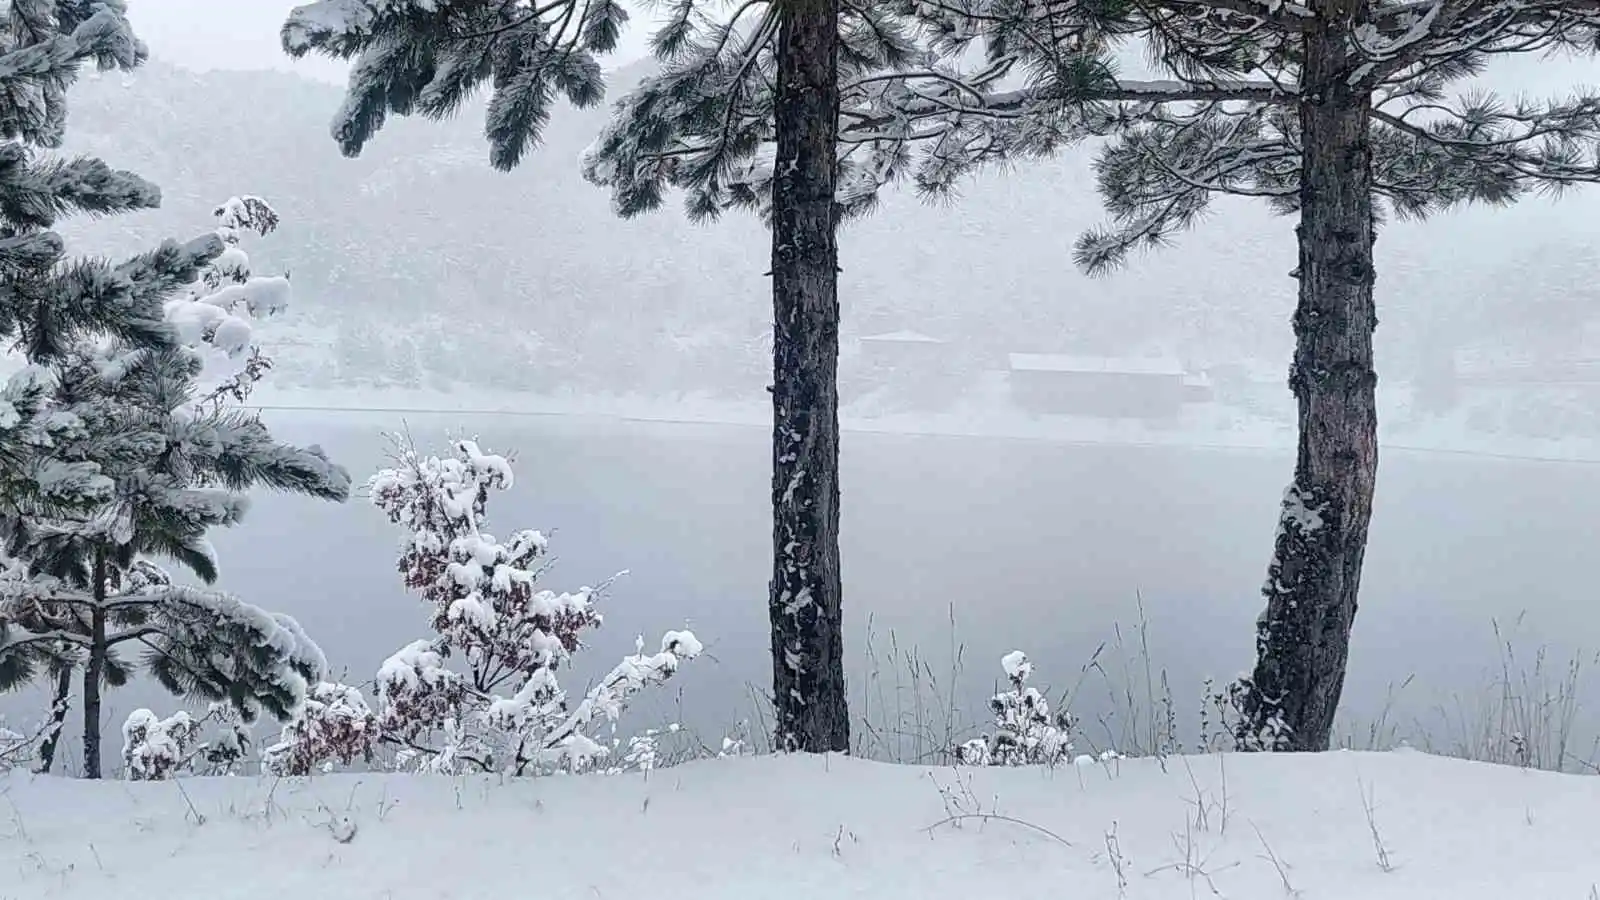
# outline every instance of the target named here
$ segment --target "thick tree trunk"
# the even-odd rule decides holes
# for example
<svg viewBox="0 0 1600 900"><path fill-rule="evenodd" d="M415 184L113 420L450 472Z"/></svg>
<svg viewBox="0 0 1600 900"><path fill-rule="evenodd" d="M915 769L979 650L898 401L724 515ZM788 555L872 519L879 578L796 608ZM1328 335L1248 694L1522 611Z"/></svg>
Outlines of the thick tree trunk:
<svg viewBox="0 0 1600 900"><path fill-rule="evenodd" d="M107 572L104 552L96 549L93 571L93 595L95 603L91 613L91 641L83 681L83 720L84 777L90 779L102 778L101 739L101 692L107 651L107 626L105 609Z"/></svg>
<svg viewBox="0 0 1600 900"><path fill-rule="evenodd" d="M769 597L774 675L775 744L785 751L848 752L848 712L842 657L838 463L837 374L839 312L834 197L836 139L839 96L836 72L838 0L781 0L775 117L776 149L772 226L774 336L773 525L774 565Z"/></svg>
<svg viewBox="0 0 1600 900"><path fill-rule="evenodd" d="M52 703L50 723L40 747L39 760L36 771L40 773L49 773L52 769L59 746L70 704L73 668L69 666L63 666L57 674L57 682Z"/></svg>
<svg viewBox="0 0 1600 900"><path fill-rule="evenodd" d="M1353 0L1319 0L1313 4L1324 26L1308 36L1300 109L1303 151L1299 245L1299 297L1294 319L1297 346L1289 383L1298 403L1299 444L1293 483L1285 494L1273 557L1264 589L1266 608L1257 624L1257 664L1238 698L1243 715L1238 735L1242 749L1326 750L1342 691L1371 512L1378 460L1372 337L1375 327L1373 247L1375 237L1368 116L1370 96L1349 86L1351 36L1364 3Z"/></svg>

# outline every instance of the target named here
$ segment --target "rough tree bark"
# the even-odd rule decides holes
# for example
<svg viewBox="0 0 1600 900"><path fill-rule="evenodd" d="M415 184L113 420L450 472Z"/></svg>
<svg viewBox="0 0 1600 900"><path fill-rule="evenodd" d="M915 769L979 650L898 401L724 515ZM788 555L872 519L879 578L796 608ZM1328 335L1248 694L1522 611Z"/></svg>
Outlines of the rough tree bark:
<svg viewBox="0 0 1600 900"><path fill-rule="evenodd" d="M839 319L835 198L835 148L839 101L837 77L838 0L781 0L775 111L776 147L772 226L774 341L772 498L774 567L769 588L776 746L787 751L849 752L849 726L842 653L838 462L837 369Z"/></svg>
<svg viewBox="0 0 1600 900"><path fill-rule="evenodd" d="M94 603L91 614L91 641L83 679L83 729L84 777L90 779L102 778L101 741L101 692L107 651L107 625L105 608L107 572L104 550L96 549L93 568L93 595Z"/></svg>
<svg viewBox="0 0 1600 900"><path fill-rule="evenodd" d="M63 666L57 673L57 680L51 708L51 719L40 748L37 772L47 774L51 772L59 746L61 737L70 706L70 696L73 672L73 667Z"/></svg>
<svg viewBox="0 0 1600 900"><path fill-rule="evenodd" d="M1267 606L1257 623L1257 661L1252 675L1240 682L1238 739L1242 749L1327 750L1342 690L1368 532L1378 461L1372 336L1376 325L1372 252L1375 236L1369 125L1370 93L1351 84L1353 34L1367 4L1358 0L1314 0L1320 24L1305 39L1305 63L1299 112L1302 130L1301 219L1299 227L1299 294L1294 323L1297 344L1289 383L1298 404L1299 443L1293 483L1286 492L1264 592Z"/></svg>

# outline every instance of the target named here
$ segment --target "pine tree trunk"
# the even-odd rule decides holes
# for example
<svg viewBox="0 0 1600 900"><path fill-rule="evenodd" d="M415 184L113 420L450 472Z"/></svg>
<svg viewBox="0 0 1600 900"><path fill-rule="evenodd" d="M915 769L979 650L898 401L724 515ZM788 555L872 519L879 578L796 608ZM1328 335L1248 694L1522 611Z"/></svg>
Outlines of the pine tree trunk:
<svg viewBox="0 0 1600 900"><path fill-rule="evenodd" d="M1374 493L1378 458L1372 338L1375 326L1373 249L1375 230L1371 184L1370 95L1349 88L1349 52L1362 3L1351 0L1320 0L1313 4L1324 26L1306 38L1306 58L1300 107L1303 152L1299 246L1299 297L1294 322L1297 344L1289 382L1298 404L1299 445L1293 483L1285 495L1273 557L1264 589L1266 608L1257 624L1257 662L1238 699L1243 716L1238 735L1242 749L1327 750L1344 680Z"/></svg>
<svg viewBox="0 0 1600 900"><path fill-rule="evenodd" d="M52 703L50 723L40 747L39 761L36 771L42 774L49 773L52 769L69 709L73 670L71 666L63 666L57 674L57 682Z"/></svg>
<svg viewBox="0 0 1600 900"><path fill-rule="evenodd" d="M774 672L773 693L777 746L785 751L847 752L849 724L842 655L838 464L837 367L839 318L834 190L838 108L837 49L838 0L781 0L775 111L776 149L772 231L774 334L773 526L774 566L769 598Z"/></svg>
<svg viewBox="0 0 1600 900"><path fill-rule="evenodd" d="M83 680L84 758L84 777L90 779L102 778L101 741L101 690L107 651L107 626L105 609L107 573L105 555L102 550L96 549L93 572L93 597L95 602L91 614L91 641Z"/></svg>

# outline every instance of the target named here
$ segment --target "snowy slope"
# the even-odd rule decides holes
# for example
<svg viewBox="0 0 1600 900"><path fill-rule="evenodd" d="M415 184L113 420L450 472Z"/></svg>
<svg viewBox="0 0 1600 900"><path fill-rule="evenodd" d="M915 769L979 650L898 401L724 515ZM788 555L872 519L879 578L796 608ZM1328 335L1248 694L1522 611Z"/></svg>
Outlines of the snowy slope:
<svg viewBox="0 0 1600 900"><path fill-rule="evenodd" d="M739 898L1082 898L1303 897L1309 900L1593 898L1600 882L1600 781L1401 753L1207 757L1132 761L1054 770L936 770L831 758L761 758L703 762L642 776L521 781L380 776L330 776L305 782L238 778L149 784L97 783L17 776L0 779L0 897L329 898Z"/></svg>

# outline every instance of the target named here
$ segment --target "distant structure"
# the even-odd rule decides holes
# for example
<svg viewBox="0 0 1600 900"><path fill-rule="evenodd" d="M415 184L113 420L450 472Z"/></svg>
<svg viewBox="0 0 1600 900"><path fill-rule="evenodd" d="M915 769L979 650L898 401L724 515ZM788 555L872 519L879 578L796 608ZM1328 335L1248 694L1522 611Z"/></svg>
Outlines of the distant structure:
<svg viewBox="0 0 1600 900"><path fill-rule="evenodd" d="M1180 362L1169 358L1115 358L1029 353L1009 354L1009 376L1011 396L1018 407L1033 413L1135 419L1172 419L1180 415L1185 403L1210 400L1209 384L1203 375L1191 375Z"/></svg>
<svg viewBox="0 0 1600 900"><path fill-rule="evenodd" d="M950 358L948 342L915 331L901 330L880 334L864 336L859 339L863 364L871 369L886 371L907 371L937 374L947 368Z"/></svg>
<svg viewBox="0 0 1600 900"><path fill-rule="evenodd" d="M932 411L945 408L964 387L957 353L950 343L942 339L911 330L899 330L864 336L858 339L860 351L858 362L861 383L869 390L884 390L893 401L913 410Z"/></svg>

